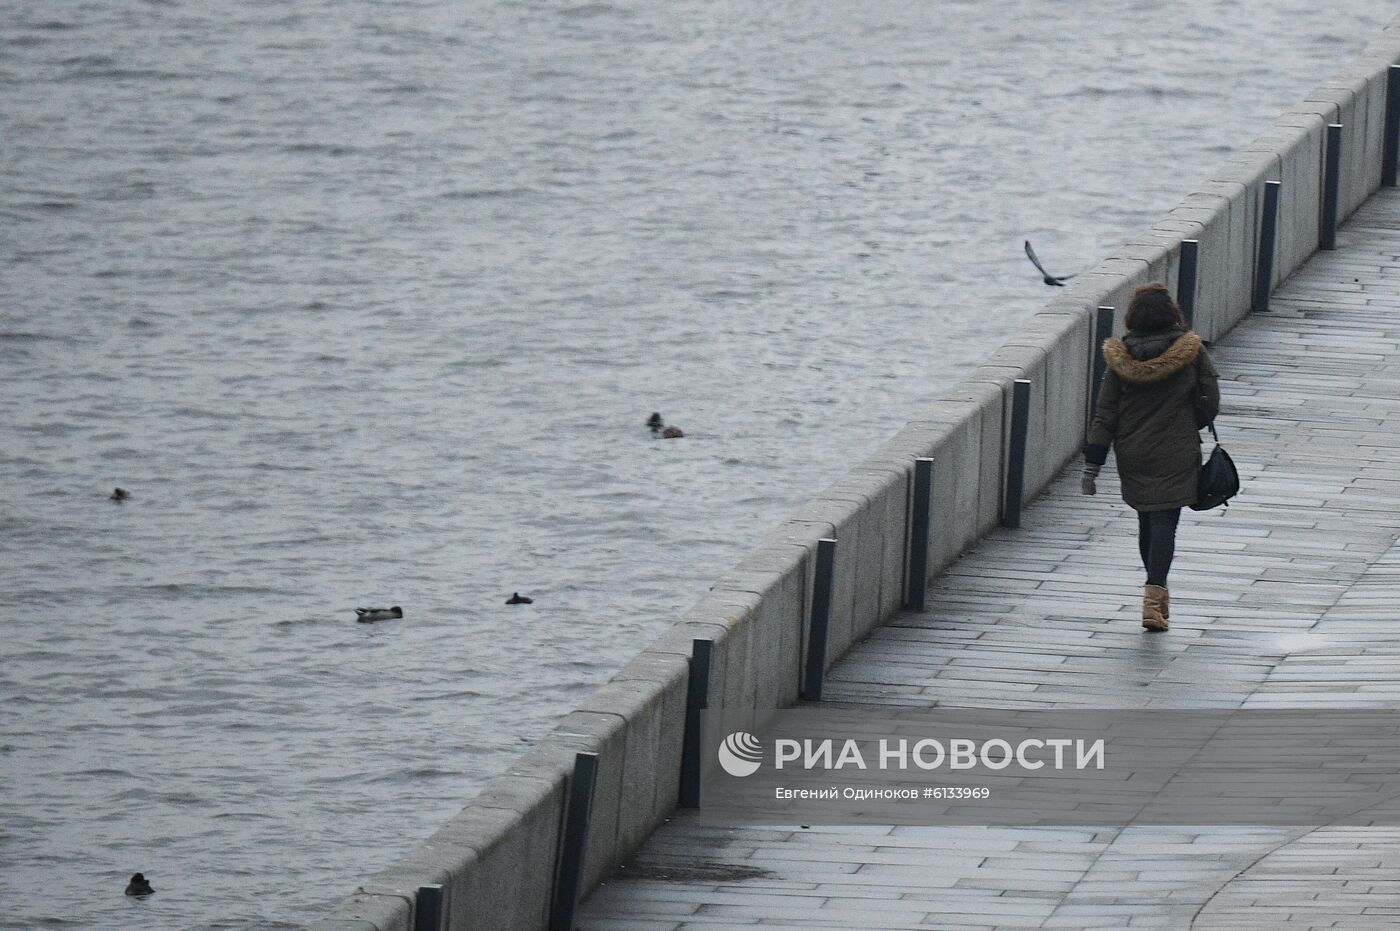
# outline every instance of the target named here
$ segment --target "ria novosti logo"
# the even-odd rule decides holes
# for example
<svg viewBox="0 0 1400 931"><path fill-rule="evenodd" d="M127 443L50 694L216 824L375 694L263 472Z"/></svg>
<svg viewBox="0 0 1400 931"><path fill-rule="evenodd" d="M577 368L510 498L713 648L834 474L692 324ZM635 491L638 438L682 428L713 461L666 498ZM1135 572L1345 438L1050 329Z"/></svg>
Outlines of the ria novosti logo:
<svg viewBox="0 0 1400 931"><path fill-rule="evenodd" d="M1060 737L1025 738L1014 745L1001 737L982 740L955 737L945 740L923 739L912 742L907 739L879 739L876 759L868 762L858 740L810 739L801 740L784 738L776 739L773 762L774 769L799 768L806 770L839 771L849 767L865 771L873 765L880 770L907 770L911 767L922 770L967 770L977 768L995 772L1013 766L1031 772L1048 765L1055 770L1105 769L1105 738L1092 739ZM743 778L754 774L763 764L764 750L761 740L747 731L735 731L722 740L717 752L722 769L731 776Z"/></svg>
<svg viewBox="0 0 1400 931"><path fill-rule="evenodd" d="M724 771L733 777L748 777L760 768L763 756L762 744L758 738L748 732L738 731L727 736L719 745L718 756L720 764Z"/></svg>

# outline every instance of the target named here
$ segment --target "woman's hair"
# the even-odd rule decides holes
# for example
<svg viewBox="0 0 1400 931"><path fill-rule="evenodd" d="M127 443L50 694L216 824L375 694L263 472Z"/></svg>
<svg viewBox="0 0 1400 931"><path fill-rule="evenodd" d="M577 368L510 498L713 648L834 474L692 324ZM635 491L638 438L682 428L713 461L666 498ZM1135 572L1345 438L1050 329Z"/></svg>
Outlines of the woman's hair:
<svg viewBox="0 0 1400 931"><path fill-rule="evenodd" d="M1131 297L1125 320L1127 328L1131 331L1149 333L1167 330L1173 327L1187 329L1188 325L1181 311L1163 284L1154 282L1137 288Z"/></svg>

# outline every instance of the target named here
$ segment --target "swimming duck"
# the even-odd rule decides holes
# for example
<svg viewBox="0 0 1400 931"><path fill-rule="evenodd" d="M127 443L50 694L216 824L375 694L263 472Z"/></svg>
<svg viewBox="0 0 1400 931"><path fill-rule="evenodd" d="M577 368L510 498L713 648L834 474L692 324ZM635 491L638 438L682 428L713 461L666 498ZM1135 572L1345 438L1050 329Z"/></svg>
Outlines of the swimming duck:
<svg viewBox="0 0 1400 931"><path fill-rule="evenodd" d="M400 606L394 606L389 608L356 608L357 621L361 623L369 623L378 621L403 618L403 612Z"/></svg>
<svg viewBox="0 0 1400 931"><path fill-rule="evenodd" d="M664 422L661 415L657 412L653 412L648 419L646 425L650 428L653 433L659 433L664 427Z"/></svg>
<svg viewBox="0 0 1400 931"><path fill-rule="evenodd" d="M517 591L504 603L508 605L525 604L533 604L533 599L525 596L521 596Z"/></svg>
<svg viewBox="0 0 1400 931"><path fill-rule="evenodd" d="M683 438L685 435L683 431L679 428L674 426L668 426L661 434L661 438L668 439Z"/></svg>
<svg viewBox="0 0 1400 931"><path fill-rule="evenodd" d="M136 872L132 877L128 885L125 890L125 895L130 896L143 897L154 893L154 889L142 873Z"/></svg>
<svg viewBox="0 0 1400 931"><path fill-rule="evenodd" d="M124 488L116 487L110 496L110 500L117 501L127 500L130 496Z"/></svg>

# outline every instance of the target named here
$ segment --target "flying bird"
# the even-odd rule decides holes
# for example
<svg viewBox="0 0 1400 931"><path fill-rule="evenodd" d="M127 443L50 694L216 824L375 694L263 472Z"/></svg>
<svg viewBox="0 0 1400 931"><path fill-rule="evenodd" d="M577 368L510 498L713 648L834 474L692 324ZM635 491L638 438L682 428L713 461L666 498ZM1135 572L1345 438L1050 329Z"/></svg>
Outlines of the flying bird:
<svg viewBox="0 0 1400 931"><path fill-rule="evenodd" d="M1048 286L1064 286L1064 282L1076 275L1053 276L1045 269L1028 240L1023 244L1027 256L1042 276L1043 283Z"/></svg>

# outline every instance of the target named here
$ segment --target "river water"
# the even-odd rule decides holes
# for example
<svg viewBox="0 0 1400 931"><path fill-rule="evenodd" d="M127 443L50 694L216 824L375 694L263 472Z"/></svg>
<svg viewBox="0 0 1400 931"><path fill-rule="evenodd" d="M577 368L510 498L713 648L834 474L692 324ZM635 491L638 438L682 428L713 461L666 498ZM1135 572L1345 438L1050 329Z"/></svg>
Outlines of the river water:
<svg viewBox="0 0 1400 931"><path fill-rule="evenodd" d="M1162 213L1213 166L1355 53L1391 13L1371 1L920 3L349 0L6 0L0 39L0 927L287 928L308 920L439 825L494 773L689 605L760 533L898 429L909 413L965 372L1050 296L1020 252L1023 237L1060 273L1083 269ZM354 606L401 604L404 620L359 626ZM653 410L685 429L686 439L658 442L642 425ZM144 902L120 894L137 869L159 890ZM505 607L514 590L536 603Z"/></svg>

